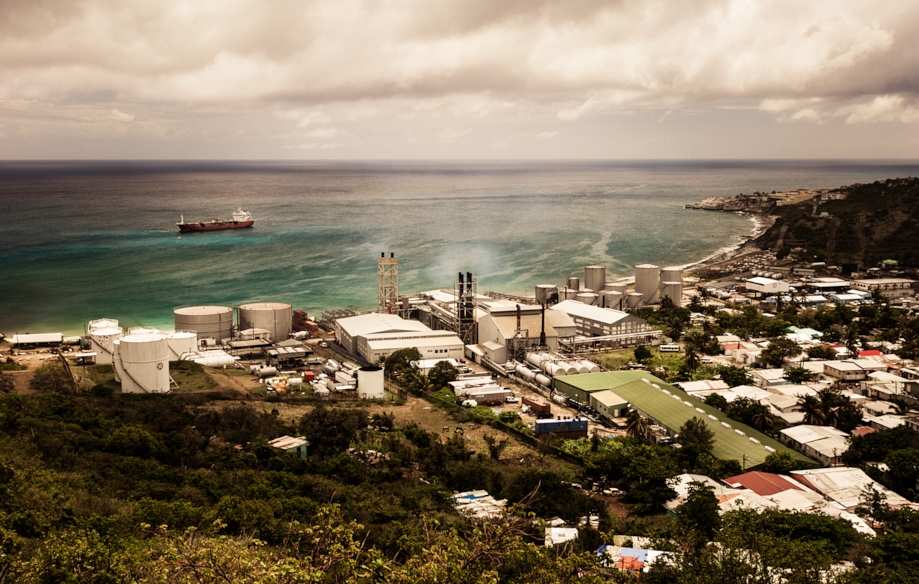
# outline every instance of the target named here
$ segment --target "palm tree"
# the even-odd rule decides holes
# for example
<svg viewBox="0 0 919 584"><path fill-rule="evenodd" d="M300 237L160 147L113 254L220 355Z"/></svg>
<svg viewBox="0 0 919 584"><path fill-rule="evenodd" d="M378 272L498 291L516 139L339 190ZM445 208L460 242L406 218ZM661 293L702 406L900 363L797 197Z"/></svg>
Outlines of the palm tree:
<svg viewBox="0 0 919 584"><path fill-rule="evenodd" d="M697 350L694 346L690 345L686 347L685 362L687 368L690 372L694 372L697 368L699 364L699 356Z"/></svg>
<svg viewBox="0 0 919 584"><path fill-rule="evenodd" d="M631 410L626 417L627 421L626 431L629 436L640 439L646 435L647 429L647 424L645 419L641 416L637 410Z"/></svg>
<svg viewBox="0 0 919 584"><path fill-rule="evenodd" d="M772 429L775 425L775 418L768 406L761 404L761 407L753 415L751 419L753 426L758 430L765 433Z"/></svg>
<svg viewBox="0 0 919 584"><path fill-rule="evenodd" d="M812 425L822 425L825 421L825 416L821 405L821 401L815 396L809 395L798 398L798 403L804 415L804 423Z"/></svg>

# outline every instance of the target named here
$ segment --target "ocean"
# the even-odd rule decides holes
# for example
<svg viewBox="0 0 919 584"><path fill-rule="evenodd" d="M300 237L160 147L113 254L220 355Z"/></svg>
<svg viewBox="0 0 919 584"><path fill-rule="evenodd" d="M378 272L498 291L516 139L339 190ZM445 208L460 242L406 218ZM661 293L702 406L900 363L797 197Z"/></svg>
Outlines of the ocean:
<svg viewBox="0 0 919 584"><path fill-rule="evenodd" d="M231 306L254 301L284 301L313 315L332 308L374 310L377 296L376 262L382 251L399 259L399 292L405 293L451 287L458 271L474 273L480 290L532 295L535 284L562 284L589 264L605 264L609 278L631 276L634 264L682 265L700 260L750 236L753 225L748 216L683 209L683 205L709 196L802 188L827 188L888 178L919 175L919 161L650 161L350 162L79 162L0 162L0 201L5 219L0 227L0 333L81 333L89 319L117 318L124 327L147 325L171 331L175 306L216 304ZM228 216L240 206L254 215L254 228L178 236L175 224L182 215L188 221Z"/></svg>

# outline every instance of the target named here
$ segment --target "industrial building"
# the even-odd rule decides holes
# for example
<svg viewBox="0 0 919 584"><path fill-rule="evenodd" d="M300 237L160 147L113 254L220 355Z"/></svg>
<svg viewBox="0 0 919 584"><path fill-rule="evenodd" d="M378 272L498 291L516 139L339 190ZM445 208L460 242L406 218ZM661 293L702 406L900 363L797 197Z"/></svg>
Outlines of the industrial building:
<svg viewBox="0 0 919 584"><path fill-rule="evenodd" d="M547 310L540 306L524 305L505 300L490 300L477 303L482 312L478 315L478 343L472 350L494 363L502 364L512 359L522 361L532 348L543 346L553 350L558 348L560 339L571 338L576 335L576 327L572 318L562 311Z"/></svg>
<svg viewBox="0 0 919 584"><path fill-rule="evenodd" d="M369 363L376 364L397 350L416 347L424 359L462 359L464 344L453 331L434 331L418 321L404 319L397 315L373 313L335 320L335 331L338 342L345 350L364 359Z"/></svg>
<svg viewBox="0 0 919 584"><path fill-rule="evenodd" d="M703 418L716 437L712 453L716 458L738 460L746 470L754 469L765 462L766 457L772 452L781 451L790 453L795 459L803 463L814 465L814 461L750 427L730 419L720 411L694 399L686 392L645 372L637 371L617 371L559 377L554 380L555 390L581 403L589 404L593 393L611 391L673 436L678 432L680 427L694 417Z"/></svg>
<svg viewBox="0 0 919 584"><path fill-rule="evenodd" d="M631 346L641 344L650 344L661 335L660 331L653 330L645 319L622 311L585 304L576 300L566 300L552 307L551 310L563 312L572 318L575 325L576 335L585 339L572 339L570 343L581 344L601 344L605 346Z"/></svg>
<svg viewBox="0 0 919 584"><path fill-rule="evenodd" d="M769 294L777 294L789 292L790 286L788 282L764 277L755 277L747 279L745 283L747 290L759 293L760 295Z"/></svg>
<svg viewBox="0 0 919 584"><path fill-rule="evenodd" d="M856 290L865 291L871 293L877 290L883 297L891 299L914 295L918 282L914 280L899 278L879 278L875 279L855 280L851 282L851 287Z"/></svg>

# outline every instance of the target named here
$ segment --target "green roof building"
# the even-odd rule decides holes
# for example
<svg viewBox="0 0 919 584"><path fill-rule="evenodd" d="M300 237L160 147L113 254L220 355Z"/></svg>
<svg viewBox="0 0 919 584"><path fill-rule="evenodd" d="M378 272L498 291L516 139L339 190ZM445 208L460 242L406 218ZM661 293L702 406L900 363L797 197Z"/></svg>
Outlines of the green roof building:
<svg viewBox="0 0 919 584"><path fill-rule="evenodd" d="M787 452L800 462L817 466L816 462L752 428L729 418L725 414L654 376L642 371L616 371L599 373L556 377L554 383L556 390L582 403L591 403L594 393L610 391L630 404L641 413L666 429L672 434L676 434L681 426L694 417L703 419L714 434L715 441L712 453L716 458L738 460L747 471L755 469L764 463L767 456L773 452Z"/></svg>

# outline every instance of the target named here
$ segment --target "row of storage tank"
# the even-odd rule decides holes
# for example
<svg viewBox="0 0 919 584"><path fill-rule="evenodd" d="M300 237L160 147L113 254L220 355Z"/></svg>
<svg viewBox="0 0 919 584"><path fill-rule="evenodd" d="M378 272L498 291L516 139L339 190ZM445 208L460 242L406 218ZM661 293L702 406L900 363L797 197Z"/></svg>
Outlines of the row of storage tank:
<svg viewBox="0 0 919 584"><path fill-rule="evenodd" d="M124 330L115 319L98 319L88 323L88 335L92 353L96 353L95 360L96 364L108 364L113 366L115 380L121 384L123 393L166 393L170 391L169 361L190 360L212 367L233 366L236 360L222 351L198 353L198 344L196 332L180 331L165 333L151 327L134 327Z"/></svg>
<svg viewBox="0 0 919 584"><path fill-rule="evenodd" d="M542 353L529 353L525 361L545 373L537 373L524 364L519 364L513 369L519 376L547 387L551 387L551 378L556 377L600 372L601 368L597 364L587 360L569 359L546 352Z"/></svg>
<svg viewBox="0 0 919 584"><path fill-rule="evenodd" d="M680 305L682 296L683 267L660 268L650 264L642 264L635 267L635 286L633 292L628 292L626 283L606 283L606 267L597 265L586 266L583 286L579 277L569 277L564 288L553 285L542 284L536 286L535 295L537 304L549 303L556 296L558 301L576 300L585 304L617 309L632 308L659 303L664 296L671 297L675 305Z"/></svg>
<svg viewBox="0 0 919 584"><path fill-rule="evenodd" d="M194 331L199 339L214 339L218 344L232 339L234 327L234 309L226 306L192 306L176 308L174 312L175 330ZM268 331L271 339L277 341L287 339L292 331L292 319L293 313L291 304L276 302L257 302L240 305L236 310L239 325L238 330L262 329Z"/></svg>

